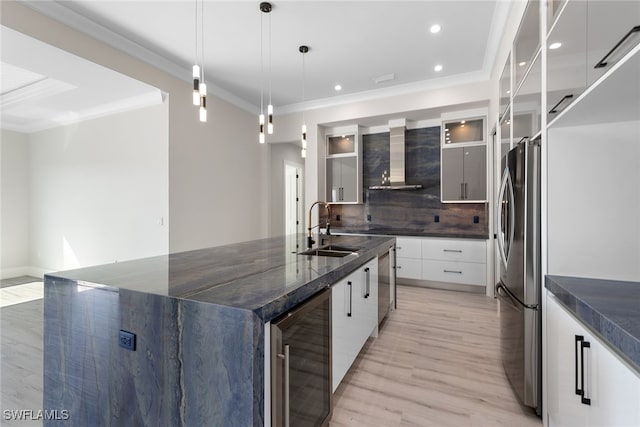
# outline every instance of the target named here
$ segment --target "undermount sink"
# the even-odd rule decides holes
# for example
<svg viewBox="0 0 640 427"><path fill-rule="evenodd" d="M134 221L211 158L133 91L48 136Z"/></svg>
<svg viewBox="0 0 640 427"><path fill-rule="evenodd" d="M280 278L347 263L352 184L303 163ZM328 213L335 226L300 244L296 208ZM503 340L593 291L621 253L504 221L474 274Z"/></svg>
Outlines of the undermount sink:
<svg viewBox="0 0 640 427"><path fill-rule="evenodd" d="M330 257L344 257L356 253L358 249L334 245L328 245L322 247L309 249L303 252L300 252L299 255L325 256Z"/></svg>

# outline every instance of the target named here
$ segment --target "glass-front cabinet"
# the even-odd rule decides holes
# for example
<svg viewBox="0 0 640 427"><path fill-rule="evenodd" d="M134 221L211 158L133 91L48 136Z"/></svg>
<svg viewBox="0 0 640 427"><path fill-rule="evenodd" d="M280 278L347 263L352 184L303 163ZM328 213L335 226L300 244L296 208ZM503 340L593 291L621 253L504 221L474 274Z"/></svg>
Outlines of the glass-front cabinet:
<svg viewBox="0 0 640 427"><path fill-rule="evenodd" d="M541 54L539 52L534 61L518 91L513 98L513 119L512 123L513 135L513 142L514 146L524 139L531 139L541 132L541 117L542 99L541 95L542 79Z"/></svg>
<svg viewBox="0 0 640 427"><path fill-rule="evenodd" d="M586 27L587 1L569 1L561 11L552 30L547 37L547 118L549 123L580 96L586 88Z"/></svg>
<svg viewBox="0 0 640 427"><path fill-rule="evenodd" d="M625 0L623 1L587 1L587 86L590 86L640 42L640 0Z"/></svg>
<svg viewBox="0 0 640 427"><path fill-rule="evenodd" d="M334 129L331 134L326 135L326 144L325 148L326 156L325 172L326 182L326 196L325 200L331 203L361 203L362 185L361 151L362 149L360 135L356 127L352 127L348 130L346 130Z"/></svg>
<svg viewBox="0 0 640 427"><path fill-rule="evenodd" d="M486 125L484 116L475 118L463 119L443 122L441 160L441 196L442 202L486 202L487 193Z"/></svg>
<svg viewBox="0 0 640 427"><path fill-rule="evenodd" d="M540 31L539 27L540 17L540 1L536 0L530 0L528 3L514 42L513 52L514 58L514 89L517 89L524 77L528 68L531 66L531 62L539 48L540 44Z"/></svg>
<svg viewBox="0 0 640 427"><path fill-rule="evenodd" d="M509 107L511 100L511 54L508 55L499 83L499 115L502 120Z"/></svg>

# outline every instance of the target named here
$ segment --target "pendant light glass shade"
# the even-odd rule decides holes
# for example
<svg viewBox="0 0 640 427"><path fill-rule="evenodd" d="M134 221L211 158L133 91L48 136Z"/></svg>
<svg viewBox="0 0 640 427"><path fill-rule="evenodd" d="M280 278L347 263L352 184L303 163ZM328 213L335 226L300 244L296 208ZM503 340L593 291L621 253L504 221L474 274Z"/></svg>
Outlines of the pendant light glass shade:
<svg viewBox="0 0 640 427"><path fill-rule="evenodd" d="M200 87L200 83L199 85L200 79L200 67L197 65L193 65L193 105L199 106L200 102L200 93L199 95Z"/></svg>
<svg viewBox="0 0 640 427"><path fill-rule="evenodd" d="M265 122L265 118L264 114L260 114L259 117L259 143L264 145L265 141L265 135L264 130Z"/></svg>
<svg viewBox="0 0 640 427"><path fill-rule="evenodd" d="M306 149L307 143L307 129L306 124L304 124L302 125L301 134L301 138L302 148L305 149Z"/></svg>
<svg viewBox="0 0 640 427"><path fill-rule="evenodd" d="M199 97L200 112L199 110L200 116L200 121L202 122L206 122L207 120L206 101L206 96L207 92L206 83L201 83L200 86L199 90L199 94L200 98Z"/></svg>
<svg viewBox="0 0 640 427"><path fill-rule="evenodd" d="M269 134L273 134L273 108L272 104L269 104L267 110L268 117L267 118L267 133Z"/></svg>

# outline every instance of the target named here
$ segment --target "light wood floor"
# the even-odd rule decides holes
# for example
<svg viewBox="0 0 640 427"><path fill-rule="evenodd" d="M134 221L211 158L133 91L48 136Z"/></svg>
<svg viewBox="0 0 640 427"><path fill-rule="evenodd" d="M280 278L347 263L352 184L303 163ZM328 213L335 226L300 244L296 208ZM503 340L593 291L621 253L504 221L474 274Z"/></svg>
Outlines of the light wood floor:
<svg viewBox="0 0 640 427"><path fill-rule="evenodd" d="M498 320L495 300L481 295L402 286L398 288L398 310L390 314L376 340L370 339L334 396L334 410L331 426L457 426L541 426L541 421L529 410L519 405L505 377L500 361ZM42 409L42 299L0 308L1 356L0 384L1 388L0 405L3 409ZM5 422L1 425L41 425L41 423Z"/></svg>
<svg viewBox="0 0 640 427"><path fill-rule="evenodd" d="M529 409L520 406L502 369L499 346L499 325L495 300L482 295L404 286L398 286L398 309L387 318L377 339L370 339L334 396L332 427L349 426L541 426L541 420Z"/></svg>

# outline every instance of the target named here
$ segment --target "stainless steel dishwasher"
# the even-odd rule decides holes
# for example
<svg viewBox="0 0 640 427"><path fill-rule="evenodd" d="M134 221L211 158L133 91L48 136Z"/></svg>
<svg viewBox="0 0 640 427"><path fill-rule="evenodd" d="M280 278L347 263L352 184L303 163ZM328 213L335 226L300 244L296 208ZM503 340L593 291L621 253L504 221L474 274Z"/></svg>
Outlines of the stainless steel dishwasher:
<svg viewBox="0 0 640 427"><path fill-rule="evenodd" d="M331 288L327 288L292 310L271 322L271 376L272 426L282 427L297 426L309 426L318 427L328 425L331 414L332 378Z"/></svg>

